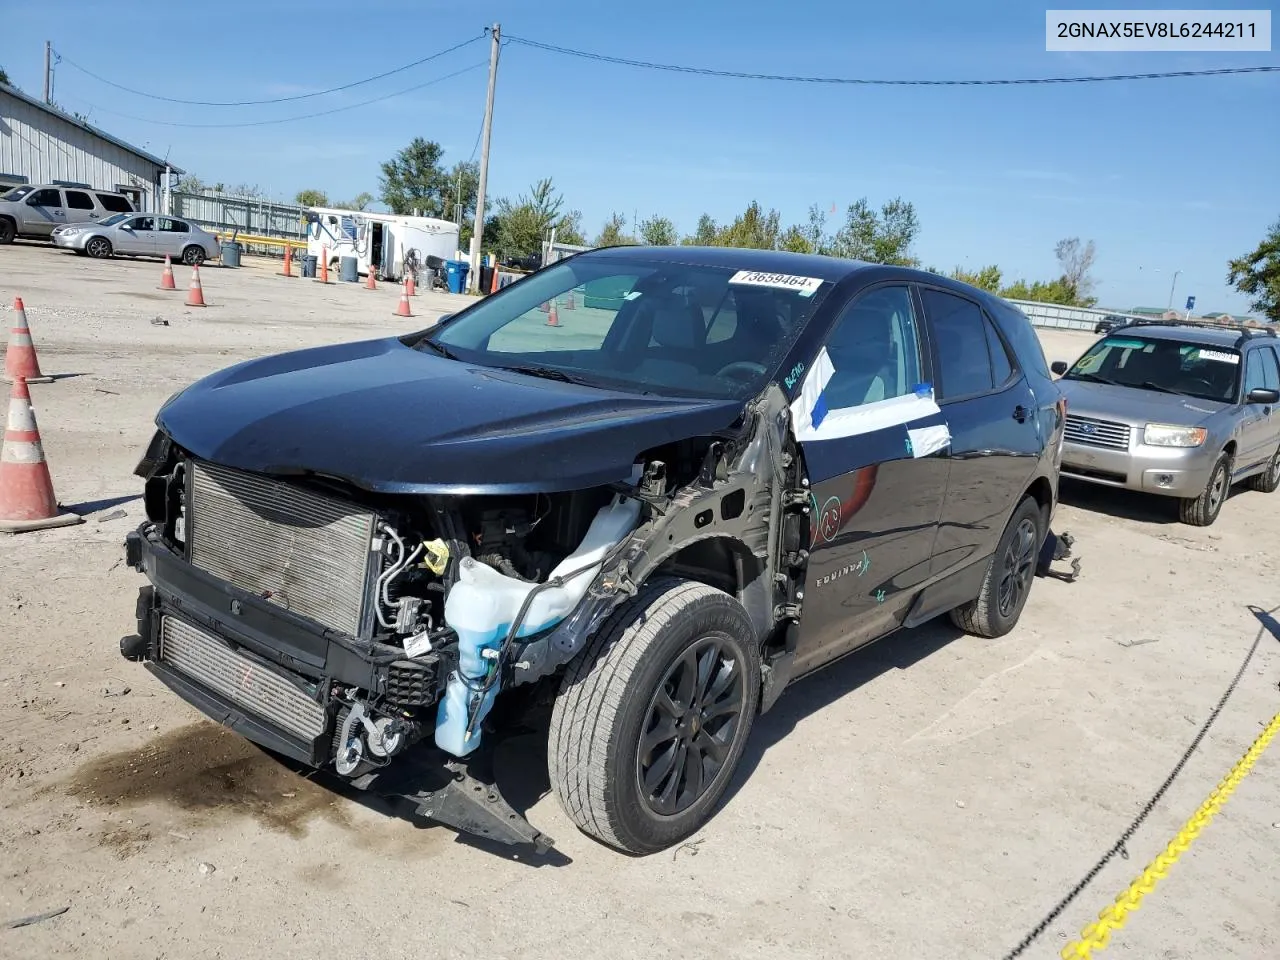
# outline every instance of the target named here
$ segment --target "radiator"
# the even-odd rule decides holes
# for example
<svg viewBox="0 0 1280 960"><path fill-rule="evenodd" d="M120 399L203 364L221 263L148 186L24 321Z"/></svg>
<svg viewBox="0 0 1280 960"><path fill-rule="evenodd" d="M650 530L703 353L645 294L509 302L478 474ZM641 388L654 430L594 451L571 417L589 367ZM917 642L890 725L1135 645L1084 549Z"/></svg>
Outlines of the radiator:
<svg viewBox="0 0 1280 960"><path fill-rule="evenodd" d="M159 660L180 673L193 679L248 711L305 740L311 740L323 733L326 727L325 713L321 705L292 683L258 663L235 652L215 637L196 627L170 616L163 616L161 623Z"/></svg>
<svg viewBox="0 0 1280 960"><path fill-rule="evenodd" d="M192 462L188 530L190 561L194 566L292 612L354 637L360 636L368 593L369 568L375 556L370 548L377 518L368 509L271 479L201 462Z"/></svg>

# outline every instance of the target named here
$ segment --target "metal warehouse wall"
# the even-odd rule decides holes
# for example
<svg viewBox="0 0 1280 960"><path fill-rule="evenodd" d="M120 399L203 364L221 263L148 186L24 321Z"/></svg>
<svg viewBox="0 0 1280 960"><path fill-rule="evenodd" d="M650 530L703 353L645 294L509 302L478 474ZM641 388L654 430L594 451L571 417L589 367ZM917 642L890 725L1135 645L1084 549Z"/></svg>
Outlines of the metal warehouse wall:
<svg viewBox="0 0 1280 960"><path fill-rule="evenodd" d="M172 214L192 219L208 227L227 232L238 231L242 233L299 239L305 238L304 207L265 200L218 193L198 194L174 191L172 195Z"/></svg>
<svg viewBox="0 0 1280 960"><path fill-rule="evenodd" d="M0 172L24 175L33 183L46 183L58 180L84 182L95 188L113 190L120 186L137 188L144 192L144 207L155 208L157 184L163 169L85 130L0 91Z"/></svg>

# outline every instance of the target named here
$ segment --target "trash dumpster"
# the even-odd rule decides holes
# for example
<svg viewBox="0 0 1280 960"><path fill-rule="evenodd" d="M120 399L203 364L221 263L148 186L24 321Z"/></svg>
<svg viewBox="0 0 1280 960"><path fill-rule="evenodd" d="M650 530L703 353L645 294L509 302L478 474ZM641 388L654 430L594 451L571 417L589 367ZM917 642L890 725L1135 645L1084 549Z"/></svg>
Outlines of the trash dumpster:
<svg viewBox="0 0 1280 960"><path fill-rule="evenodd" d="M358 261L356 257L352 256L342 256L340 259L340 279L344 282L358 282Z"/></svg>
<svg viewBox="0 0 1280 960"><path fill-rule="evenodd" d="M222 266L227 267L238 268L241 264L241 254L243 247L238 241L223 241L220 246L221 258Z"/></svg>
<svg viewBox="0 0 1280 960"><path fill-rule="evenodd" d="M468 262L455 260L448 260L445 264L448 289L452 293L461 293L465 290L469 266Z"/></svg>
<svg viewBox="0 0 1280 960"><path fill-rule="evenodd" d="M302 272L301 274L303 278L315 278L318 266L318 256L314 255L305 255L302 259Z"/></svg>

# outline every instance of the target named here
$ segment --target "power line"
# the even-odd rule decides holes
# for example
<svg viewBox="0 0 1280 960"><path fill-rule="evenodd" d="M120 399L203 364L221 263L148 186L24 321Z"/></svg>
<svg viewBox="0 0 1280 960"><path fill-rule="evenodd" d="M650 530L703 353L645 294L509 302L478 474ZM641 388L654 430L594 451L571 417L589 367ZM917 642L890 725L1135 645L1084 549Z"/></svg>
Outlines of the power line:
<svg viewBox="0 0 1280 960"><path fill-rule="evenodd" d="M510 42L561 55L646 69L725 78L837 85L900 86L982 86L1050 84L1118 81L1275 72L1280 70L1279 65L1090 76L999 79L949 79L927 80L858 78L786 75L733 71L691 66L660 63L626 58L563 47L512 35L505 37Z"/></svg>
<svg viewBox="0 0 1280 960"><path fill-rule="evenodd" d="M483 39L486 34L482 33L431 55L400 66L386 72L321 91L261 100L227 101L209 101L189 100L150 93L128 87L96 74L67 57L59 53L59 60L66 63L75 69L100 82L120 90L150 99L182 105L221 107L265 105L289 102L322 96L332 93L343 91L394 75L432 61Z"/></svg>
<svg viewBox="0 0 1280 960"><path fill-rule="evenodd" d="M229 123L194 123L162 120L140 117L100 107L85 101L85 105L101 112L143 123L189 128L218 129L266 126L325 116L366 106L422 89L471 71L487 66L487 61L475 63L456 71L407 88L357 103L297 116L265 120Z"/></svg>

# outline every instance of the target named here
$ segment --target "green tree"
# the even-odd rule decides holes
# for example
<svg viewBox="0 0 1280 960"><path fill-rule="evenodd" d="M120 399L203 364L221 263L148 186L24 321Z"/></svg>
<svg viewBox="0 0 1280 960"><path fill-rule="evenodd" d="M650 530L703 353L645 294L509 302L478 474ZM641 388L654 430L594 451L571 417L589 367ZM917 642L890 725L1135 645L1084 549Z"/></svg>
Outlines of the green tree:
<svg viewBox="0 0 1280 960"><path fill-rule="evenodd" d="M1075 237L1061 240L1055 246L1055 255L1062 271L1062 279L1073 292L1073 299L1077 305L1090 305L1095 301L1091 294L1095 283L1090 273L1096 257L1096 248L1093 240L1083 244Z"/></svg>
<svg viewBox="0 0 1280 960"><path fill-rule="evenodd" d="M798 225L792 225L785 230L779 238L778 245L779 249L797 253L814 253L813 247L805 229Z"/></svg>
<svg viewBox="0 0 1280 960"><path fill-rule="evenodd" d="M487 235L485 241L496 245L501 256L524 256L539 252L543 241L548 239L552 228L556 228L557 240L572 241L565 238L566 234L580 238L580 214L574 211L567 215L562 213L563 198L556 190L550 177L532 184L529 194L522 194L514 202L503 197L495 205L495 234L491 242Z"/></svg>
<svg viewBox="0 0 1280 960"><path fill-rule="evenodd" d="M448 174L440 167L443 150L439 144L417 136L408 146L400 150L393 159L382 163L379 181L382 202L394 213L402 215L412 214L415 209L423 216L445 218L449 185Z"/></svg>
<svg viewBox="0 0 1280 960"><path fill-rule="evenodd" d="M919 221L912 204L899 198L887 201L878 212L872 209L866 199L862 198L848 208L846 221L832 240L830 252L836 256L876 263L917 267L919 261L909 251L920 229Z"/></svg>
<svg viewBox="0 0 1280 960"><path fill-rule="evenodd" d="M596 247L631 244L636 242L634 238L625 233L626 219L623 215L614 212L606 221L595 241Z"/></svg>
<svg viewBox="0 0 1280 960"><path fill-rule="evenodd" d="M326 207L330 206L328 197L325 191L313 188L309 188L298 191L293 201L300 206L313 207Z"/></svg>
<svg viewBox="0 0 1280 960"><path fill-rule="evenodd" d="M478 198L479 164L475 161L459 161L447 174L446 202L445 207L447 214L444 218L459 223L459 206L461 207L460 226L460 242L463 249L468 249L473 232L476 206Z"/></svg>
<svg viewBox="0 0 1280 960"><path fill-rule="evenodd" d="M951 278L993 293L998 293L1001 287L1002 273L999 267L995 265L991 265L976 271L968 271L958 266L950 274ZM939 272L935 270L931 272Z"/></svg>
<svg viewBox="0 0 1280 960"><path fill-rule="evenodd" d="M1251 297L1251 309L1261 312L1270 323L1280 323L1280 218L1270 228L1257 248L1241 257L1229 261L1228 283L1233 284L1238 291Z"/></svg>
<svg viewBox="0 0 1280 960"><path fill-rule="evenodd" d="M207 188L203 181L196 174L185 174L179 177L176 186L176 190L181 192L197 194L204 193Z"/></svg>
<svg viewBox="0 0 1280 960"><path fill-rule="evenodd" d="M678 233L674 223L668 218L654 215L639 224L640 239L646 244L658 246L667 246L676 244L678 240Z"/></svg>
<svg viewBox="0 0 1280 960"><path fill-rule="evenodd" d="M776 249L780 233L780 216L777 210L771 210L766 213L757 201L752 201L744 212L735 218L733 222L720 230L715 238L715 244L721 246L758 249Z"/></svg>
<svg viewBox="0 0 1280 960"><path fill-rule="evenodd" d="M556 242L579 246L587 246L587 241L583 229L581 211L574 209L563 215L556 227Z"/></svg>
<svg viewBox="0 0 1280 960"><path fill-rule="evenodd" d="M1081 302L1067 277L1063 276L1049 282L1035 281L1030 283L1020 279L1010 284L1000 291L1000 295L1009 299L1022 300L1071 306L1088 306L1093 304Z"/></svg>
<svg viewBox="0 0 1280 960"><path fill-rule="evenodd" d="M334 203L333 206L338 209L364 211L373 203L375 199L373 195L366 191L362 191L351 200Z"/></svg>
<svg viewBox="0 0 1280 960"><path fill-rule="evenodd" d="M5 70L0 66L0 84L11 86L13 85Z"/></svg>
<svg viewBox="0 0 1280 960"><path fill-rule="evenodd" d="M699 218L694 234L683 239L682 243L686 245L708 246L715 244L719 229L715 221L708 214L704 213Z"/></svg>

